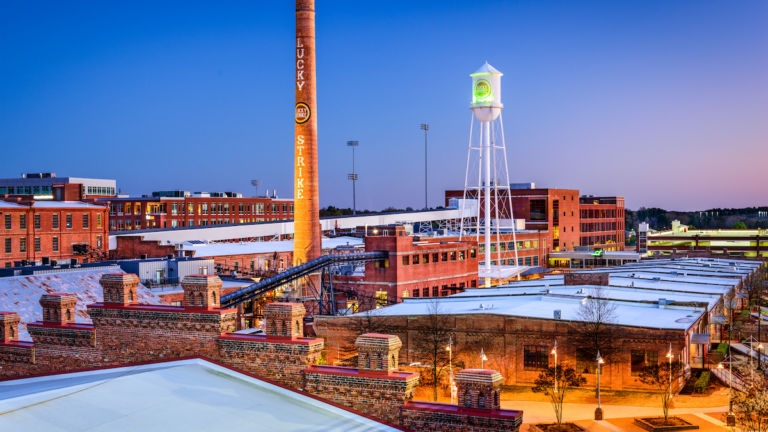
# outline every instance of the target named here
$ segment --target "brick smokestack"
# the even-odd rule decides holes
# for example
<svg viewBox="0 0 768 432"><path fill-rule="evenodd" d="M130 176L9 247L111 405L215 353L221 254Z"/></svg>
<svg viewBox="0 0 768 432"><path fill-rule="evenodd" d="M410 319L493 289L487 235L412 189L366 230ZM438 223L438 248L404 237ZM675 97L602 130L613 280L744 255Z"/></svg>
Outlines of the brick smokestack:
<svg viewBox="0 0 768 432"><path fill-rule="evenodd" d="M315 63L315 19L314 0L296 0L296 76L295 89L296 101L295 112L294 217L294 247L293 262L297 265L319 257L321 253L321 235L319 217L319 204L317 150L316 70Z"/></svg>

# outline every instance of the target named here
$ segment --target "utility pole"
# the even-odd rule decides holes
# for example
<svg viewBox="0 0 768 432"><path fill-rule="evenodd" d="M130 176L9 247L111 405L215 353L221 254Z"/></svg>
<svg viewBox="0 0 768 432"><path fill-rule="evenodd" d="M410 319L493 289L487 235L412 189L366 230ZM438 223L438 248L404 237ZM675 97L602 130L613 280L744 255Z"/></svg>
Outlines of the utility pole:
<svg viewBox="0 0 768 432"><path fill-rule="evenodd" d="M358 179L358 175L355 171L355 147L359 146L359 141L355 140L347 141L347 146L352 148L352 173L348 175L348 179L352 181L353 191L353 215L356 215L356 182Z"/></svg>
<svg viewBox="0 0 768 432"><path fill-rule="evenodd" d="M428 136L429 124L427 123L420 124L420 129L424 131L424 139L425 161L425 204L424 209L428 210L428 167L427 151L428 147Z"/></svg>

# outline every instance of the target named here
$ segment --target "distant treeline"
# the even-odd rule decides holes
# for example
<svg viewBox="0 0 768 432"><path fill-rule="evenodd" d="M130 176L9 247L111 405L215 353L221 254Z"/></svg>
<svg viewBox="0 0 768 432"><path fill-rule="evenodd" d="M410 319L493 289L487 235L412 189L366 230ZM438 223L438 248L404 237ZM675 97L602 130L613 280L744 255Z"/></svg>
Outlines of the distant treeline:
<svg viewBox="0 0 768 432"><path fill-rule="evenodd" d="M768 227L768 207L726 208L718 208L701 211L671 211L658 208L648 208L642 207L636 211L625 209L625 225L627 229L637 229L640 222L648 222L651 228L657 230L670 229L672 220L678 220L683 224L696 229L745 229L764 228Z"/></svg>

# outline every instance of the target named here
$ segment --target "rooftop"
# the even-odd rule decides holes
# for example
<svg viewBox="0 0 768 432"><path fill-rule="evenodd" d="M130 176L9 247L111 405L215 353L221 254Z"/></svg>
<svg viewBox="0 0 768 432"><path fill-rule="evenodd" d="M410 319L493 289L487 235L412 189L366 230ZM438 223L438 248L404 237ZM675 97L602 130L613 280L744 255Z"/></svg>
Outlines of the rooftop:
<svg viewBox="0 0 768 432"><path fill-rule="evenodd" d="M282 240L280 241L252 242L226 243L199 243L187 242L183 243L183 249L195 251L195 257L208 257L245 254L283 252L293 252L293 240ZM340 246L363 246L363 239L355 237L349 237L343 236L332 238L322 238L322 249L333 249Z"/></svg>
<svg viewBox="0 0 768 432"><path fill-rule="evenodd" d="M90 431L173 430L201 431L224 430L235 432L259 430L282 431L394 431L399 429L379 422L357 412L331 404L318 398L262 380L203 359L190 359L5 381L0 383L0 430L37 431L70 430Z"/></svg>

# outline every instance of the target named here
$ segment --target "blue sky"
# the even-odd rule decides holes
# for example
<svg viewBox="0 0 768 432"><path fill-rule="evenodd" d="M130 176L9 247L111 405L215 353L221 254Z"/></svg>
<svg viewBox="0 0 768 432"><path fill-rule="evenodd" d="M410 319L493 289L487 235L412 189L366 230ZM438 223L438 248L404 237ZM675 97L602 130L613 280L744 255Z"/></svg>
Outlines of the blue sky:
<svg viewBox="0 0 768 432"><path fill-rule="evenodd" d="M505 128L513 181L533 181L541 186L579 188L583 193L625 195L628 207L657 206L684 210L726 206L768 205L768 168L768 1L418 1L361 2L317 0L318 104L321 205L351 206L351 186L346 178L352 160L345 141L358 139L358 208L423 205L423 138L418 123L430 122L430 205L440 204L443 189L462 187L470 117L468 76L486 60L503 72ZM294 2L284 1L161 2L64 2L6 1L0 4L0 177L11 177L27 171L54 171L61 175L115 178L124 193L138 194L164 189L253 191L248 181L257 178L284 197L292 195Z"/></svg>

